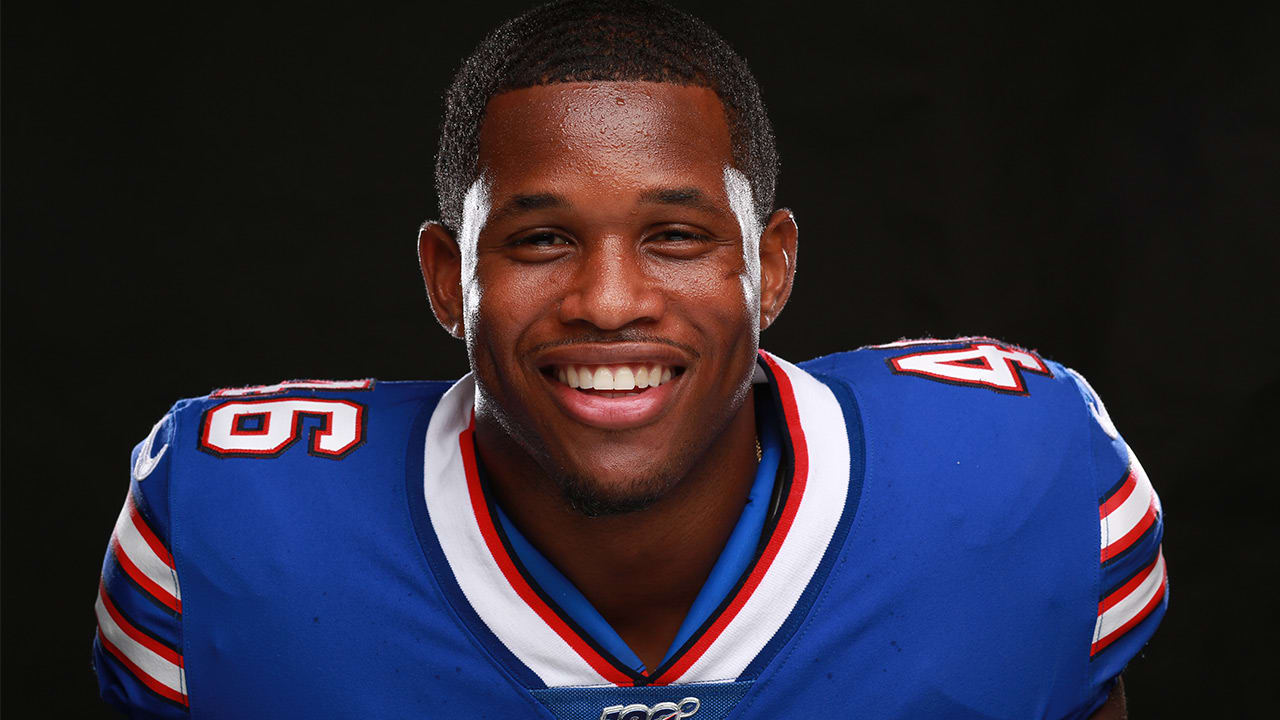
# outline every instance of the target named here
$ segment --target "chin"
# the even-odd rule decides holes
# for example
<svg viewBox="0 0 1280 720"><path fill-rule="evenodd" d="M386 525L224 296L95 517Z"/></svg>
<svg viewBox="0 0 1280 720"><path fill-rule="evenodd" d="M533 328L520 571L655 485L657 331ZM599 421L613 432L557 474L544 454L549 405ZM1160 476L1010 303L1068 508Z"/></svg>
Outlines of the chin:
<svg viewBox="0 0 1280 720"><path fill-rule="evenodd" d="M613 479L606 481L598 477L562 472L553 476L568 505L573 511L588 517L602 517L622 515L646 510L665 497L678 482L678 477L670 473L659 472L649 476Z"/></svg>

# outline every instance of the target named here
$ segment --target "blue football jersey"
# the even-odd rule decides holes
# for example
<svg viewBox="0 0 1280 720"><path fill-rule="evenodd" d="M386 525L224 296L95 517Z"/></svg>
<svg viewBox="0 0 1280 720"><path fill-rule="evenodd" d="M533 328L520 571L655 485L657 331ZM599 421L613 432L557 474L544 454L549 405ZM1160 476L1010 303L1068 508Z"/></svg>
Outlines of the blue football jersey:
<svg viewBox="0 0 1280 720"><path fill-rule="evenodd" d="M757 370L756 413L772 428L758 491L731 542L670 652L658 667L645 668L560 585L498 508L477 460L473 437L474 382L299 381L221 391L177 403L134 451L128 495L111 538L96 599L95 665L103 698L139 718L427 718L442 717L655 720L829 716L879 718L1086 718L1103 703L1120 671L1153 634L1168 604L1160 500L1091 387L1072 370L999 340L900 341L794 365L762 351ZM663 583L663 567L647 577L618 577L624 583Z"/></svg>

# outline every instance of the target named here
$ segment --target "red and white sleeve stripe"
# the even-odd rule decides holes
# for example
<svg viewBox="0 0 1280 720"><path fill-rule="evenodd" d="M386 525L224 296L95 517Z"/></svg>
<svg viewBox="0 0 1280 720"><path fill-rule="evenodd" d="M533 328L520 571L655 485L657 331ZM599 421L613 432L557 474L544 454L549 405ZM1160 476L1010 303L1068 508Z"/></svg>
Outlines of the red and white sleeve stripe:
<svg viewBox="0 0 1280 720"><path fill-rule="evenodd" d="M1118 489L1102 502L1099 508L1101 528L1101 562L1105 563L1131 547L1155 522L1161 510L1159 499L1140 463L1133 457L1130 470Z"/></svg>
<svg viewBox="0 0 1280 720"><path fill-rule="evenodd" d="M111 540L111 549L123 570L142 588L157 600L175 612L181 612L181 595L176 572L171 554L138 511L131 491L118 518Z"/></svg>
<svg viewBox="0 0 1280 720"><path fill-rule="evenodd" d="M95 609L98 625L99 640L103 648L112 655L146 686L161 696L184 706L188 705L183 657L176 651L138 628L121 613L112 601L104 585L100 584Z"/></svg>
<svg viewBox="0 0 1280 720"><path fill-rule="evenodd" d="M1122 636L1148 616L1158 607L1164 595L1167 582L1167 575L1162 551L1158 551L1155 560L1135 574L1126 582L1103 598L1099 603L1090 655L1094 655Z"/></svg>

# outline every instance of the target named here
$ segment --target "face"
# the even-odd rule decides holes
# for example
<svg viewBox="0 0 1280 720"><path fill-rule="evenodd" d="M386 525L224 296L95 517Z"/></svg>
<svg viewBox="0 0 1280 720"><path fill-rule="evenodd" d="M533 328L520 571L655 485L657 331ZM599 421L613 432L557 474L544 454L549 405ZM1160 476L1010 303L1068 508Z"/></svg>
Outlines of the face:
<svg viewBox="0 0 1280 720"><path fill-rule="evenodd" d="M733 166L729 132L720 100L711 90L666 83L612 83L546 85L504 93L490 100L480 138L481 177L467 195L463 223L451 252L440 227L424 229L423 261L435 311L447 328L465 338L477 386L476 418L482 440L487 427L508 462L531 460L572 495L608 509L632 509L661 496L691 471L737 414L744 411L762 321L767 324L780 308L790 284L790 261L780 299L777 278L762 278L760 246L762 230L754 219L749 185ZM794 226L788 213L768 226L789 226L794 258ZM441 271L427 256L441 256Z"/></svg>

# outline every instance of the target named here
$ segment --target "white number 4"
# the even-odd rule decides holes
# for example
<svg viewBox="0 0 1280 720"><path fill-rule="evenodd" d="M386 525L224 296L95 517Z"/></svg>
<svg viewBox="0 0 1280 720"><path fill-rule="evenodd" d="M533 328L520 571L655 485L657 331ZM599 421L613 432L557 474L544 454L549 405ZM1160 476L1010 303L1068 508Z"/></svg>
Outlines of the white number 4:
<svg viewBox="0 0 1280 720"><path fill-rule="evenodd" d="M999 392L1028 395L1021 371L1024 370L1053 377L1051 371L1038 356L1027 351L1003 346L992 342L975 342L964 348L914 353L887 359L888 366L896 373L915 375L951 384L985 387Z"/></svg>

